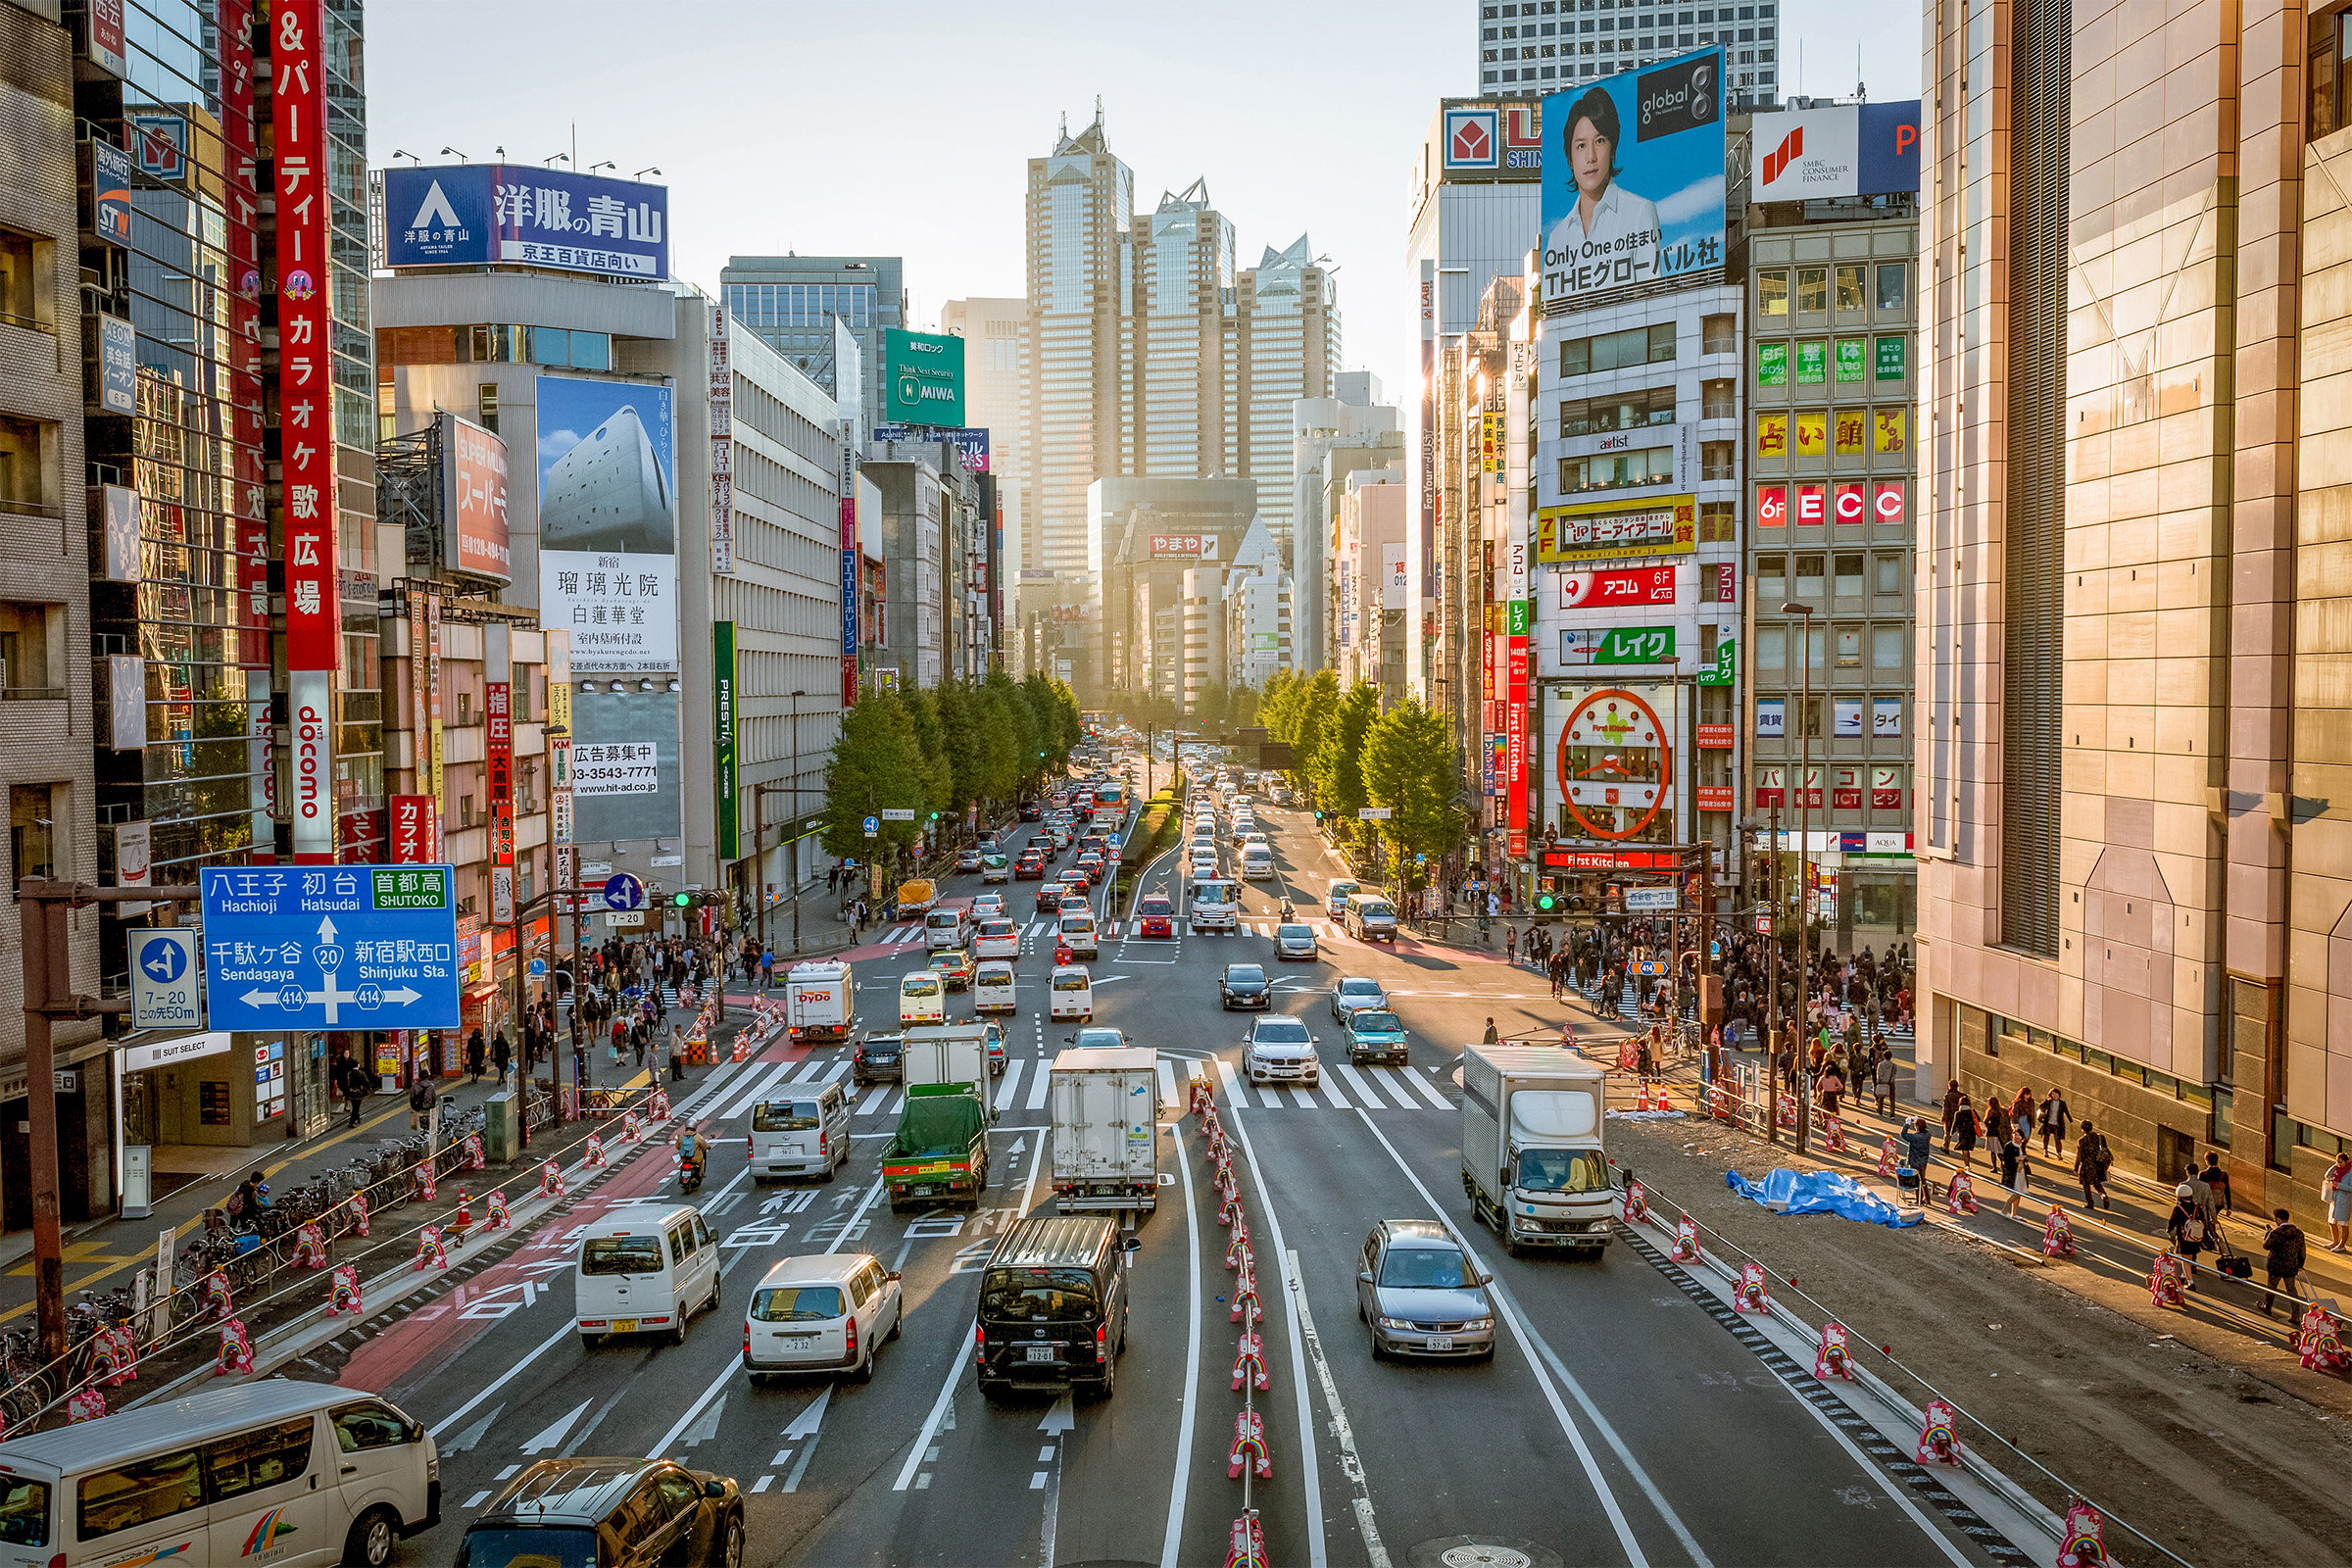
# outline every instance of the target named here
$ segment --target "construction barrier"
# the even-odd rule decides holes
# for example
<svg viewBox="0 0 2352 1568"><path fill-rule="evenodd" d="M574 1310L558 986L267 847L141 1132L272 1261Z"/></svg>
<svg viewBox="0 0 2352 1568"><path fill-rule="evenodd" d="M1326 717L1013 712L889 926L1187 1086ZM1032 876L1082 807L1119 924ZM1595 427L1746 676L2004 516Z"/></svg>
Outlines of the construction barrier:
<svg viewBox="0 0 2352 1568"><path fill-rule="evenodd" d="M445 1267L447 1260L441 1227L426 1224L419 1232L417 1251L414 1266L417 1270Z"/></svg>
<svg viewBox="0 0 2352 1568"><path fill-rule="evenodd" d="M585 1141L583 1158L584 1167L593 1169L606 1167L608 1160L607 1152L601 1137L591 1134Z"/></svg>
<svg viewBox="0 0 2352 1568"><path fill-rule="evenodd" d="M466 1159L466 1168L469 1170L481 1170L486 1168L486 1155L482 1138L477 1134L468 1134L465 1140Z"/></svg>
<svg viewBox="0 0 2352 1568"><path fill-rule="evenodd" d="M2088 1503L2076 1498L2070 1505L2066 1518L2062 1543L2056 1561L2057 1568L2108 1568L2112 1561L2103 1544L2103 1516Z"/></svg>
<svg viewBox="0 0 2352 1568"><path fill-rule="evenodd" d="M315 1223L307 1222L299 1228L290 1266L294 1268L321 1268L327 1264L327 1244L322 1230Z"/></svg>
<svg viewBox="0 0 2352 1568"><path fill-rule="evenodd" d="M1817 1379L1835 1378L1850 1382L1855 1380L1849 1356L1847 1333L1841 1324L1830 1319L1822 1327L1814 1373Z"/></svg>
<svg viewBox="0 0 2352 1568"><path fill-rule="evenodd" d="M1770 1314L1772 1307L1767 1279L1760 1263L1750 1261L1743 1264L1740 1283L1737 1290L1735 1304L1739 1311L1757 1314Z"/></svg>
<svg viewBox="0 0 2352 1568"><path fill-rule="evenodd" d="M1966 1169L1955 1172L1947 1188L1945 1206L1953 1215L1974 1214L1979 1211L1973 1191L1973 1181Z"/></svg>
<svg viewBox="0 0 2352 1568"><path fill-rule="evenodd" d="M1246 1468L1252 1468L1257 1479L1271 1479L1272 1470L1266 1444L1263 1418L1251 1408L1237 1413L1234 1439L1229 1454L1228 1479L1241 1479Z"/></svg>
<svg viewBox="0 0 2352 1568"><path fill-rule="evenodd" d="M2045 1225L2042 1248L2046 1256L2073 1256L2077 1250L2069 1222L2062 1207L2054 1203L2049 1210Z"/></svg>
<svg viewBox="0 0 2352 1568"><path fill-rule="evenodd" d="M540 1190L541 1196L563 1196L564 1192L564 1179L561 1165L552 1158L545 1161L542 1166Z"/></svg>
<svg viewBox="0 0 2352 1568"><path fill-rule="evenodd" d="M2158 1252L2153 1262L2149 1279L2149 1288L2153 1304L2160 1307L2185 1308L2183 1285L2188 1265L2167 1250Z"/></svg>
<svg viewBox="0 0 2352 1568"><path fill-rule="evenodd" d="M240 1319L230 1318L222 1323L215 1371L216 1376L251 1373L254 1369L251 1338Z"/></svg>
<svg viewBox="0 0 2352 1568"><path fill-rule="evenodd" d="M1894 1140L1890 1136L1883 1139L1877 1172L1882 1179L1895 1180L1898 1160Z"/></svg>
<svg viewBox="0 0 2352 1568"><path fill-rule="evenodd" d="M1253 1330L1247 1330L1238 1338L1237 1352L1232 1371L1232 1390L1241 1392L1247 1384L1258 1392L1265 1392L1271 1385L1264 1359L1260 1335Z"/></svg>
<svg viewBox="0 0 2352 1568"><path fill-rule="evenodd" d="M108 1413L105 1396L94 1387L75 1391L68 1400L69 1425L102 1418Z"/></svg>
<svg viewBox="0 0 2352 1568"><path fill-rule="evenodd" d="M327 1310L327 1315L362 1315L362 1292L358 1270L355 1265L345 1265L335 1269L330 1277L330 1286Z"/></svg>
<svg viewBox="0 0 2352 1568"><path fill-rule="evenodd" d="M486 1217L484 1223L485 1231L508 1229L512 1223L506 1197L501 1190L493 1189L488 1196Z"/></svg>
<svg viewBox="0 0 2352 1568"><path fill-rule="evenodd" d="M1958 1468L1963 1464L1961 1446L1955 1433L1955 1411L1947 1401L1940 1399L1929 1400L1925 1408L1922 1433L1916 1448L1916 1460L1922 1464L1936 1463Z"/></svg>
<svg viewBox="0 0 2352 1568"><path fill-rule="evenodd" d="M1669 1257L1678 1262L1693 1263L1701 1260L1701 1250L1694 1220L1687 1214L1677 1220L1676 1240Z"/></svg>
<svg viewBox="0 0 2352 1568"><path fill-rule="evenodd" d="M2350 1359L2341 1338L2339 1323L2329 1312L2316 1304L2307 1308L2299 1324L2296 1347L2304 1368L2327 1373L2342 1372Z"/></svg>
<svg viewBox="0 0 2352 1568"><path fill-rule="evenodd" d="M1231 1528L1229 1549L1224 1561L1224 1568L1268 1568L1267 1550L1261 1524L1255 1513L1251 1512L1236 1519Z"/></svg>
<svg viewBox="0 0 2352 1568"><path fill-rule="evenodd" d="M1623 1190L1622 1197L1621 1216L1628 1225L1637 1224L1648 1218L1648 1212L1645 1190L1640 1182L1629 1177Z"/></svg>

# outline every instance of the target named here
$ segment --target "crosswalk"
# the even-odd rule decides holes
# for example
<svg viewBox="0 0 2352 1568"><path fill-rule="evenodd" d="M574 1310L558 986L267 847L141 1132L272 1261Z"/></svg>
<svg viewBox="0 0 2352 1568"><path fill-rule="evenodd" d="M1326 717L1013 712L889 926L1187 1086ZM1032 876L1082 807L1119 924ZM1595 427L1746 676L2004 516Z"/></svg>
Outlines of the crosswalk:
<svg viewBox="0 0 2352 1568"><path fill-rule="evenodd" d="M923 927L918 923L894 928L877 936L874 944L886 949L906 949L910 951L922 941ZM1024 944L1033 947L1057 932L1057 921L1041 918L1024 923L1020 932ZM1111 940L1120 937L1123 922L1115 921L1102 922L1098 929L1099 940Z"/></svg>
<svg viewBox="0 0 2352 1568"><path fill-rule="evenodd" d="M1623 983L1614 999L1605 998L1603 986L1596 980L1592 985L1576 984L1572 988L1598 1011L1607 1009L1607 1004L1613 1000L1615 1016L1627 1022L1646 1023L1640 1009L1638 990L1630 979ZM1911 1021L1907 1018L1896 1021L1882 1021L1879 1031L1891 1043L1912 1043L1915 1031ZM1842 1014L1838 1014L1833 1033L1842 1034Z"/></svg>
<svg viewBox="0 0 2352 1568"><path fill-rule="evenodd" d="M1180 1086L1188 1095L1191 1081L1208 1082L1232 1106L1243 1107L1393 1111L1452 1111L1456 1105L1436 1083L1408 1068L1359 1067L1341 1061L1324 1061L1320 1081L1314 1088L1292 1085L1247 1086L1233 1065L1222 1059L1171 1062L1163 1057L1161 1064L1163 1102ZM1173 1066L1185 1068L1186 1081L1178 1086Z"/></svg>

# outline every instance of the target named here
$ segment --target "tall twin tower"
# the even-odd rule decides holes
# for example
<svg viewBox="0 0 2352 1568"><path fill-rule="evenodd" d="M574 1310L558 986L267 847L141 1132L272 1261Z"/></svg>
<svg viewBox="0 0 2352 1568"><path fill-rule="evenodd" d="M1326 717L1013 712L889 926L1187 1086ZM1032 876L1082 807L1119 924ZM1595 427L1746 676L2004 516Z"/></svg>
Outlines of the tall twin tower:
<svg viewBox="0 0 2352 1568"><path fill-rule="evenodd" d="M1259 511L1284 556L1290 555L1294 399L1330 396L1340 354L1340 321L1331 281L1303 233L1285 250L1266 249L1255 268L1236 270L1234 224L1212 205L1205 178L1140 211L1131 170L1109 151L1099 105L1094 123L1028 163L1025 368L1018 485L1025 566L1077 574L1089 566L1087 490L1094 480L1120 476L1250 478L1257 482Z"/></svg>

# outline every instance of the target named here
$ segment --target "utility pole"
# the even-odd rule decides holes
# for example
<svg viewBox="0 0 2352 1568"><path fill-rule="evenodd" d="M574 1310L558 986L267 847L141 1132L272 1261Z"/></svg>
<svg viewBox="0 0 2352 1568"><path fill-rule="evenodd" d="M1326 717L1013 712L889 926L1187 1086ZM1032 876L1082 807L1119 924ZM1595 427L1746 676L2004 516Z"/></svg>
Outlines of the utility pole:
<svg viewBox="0 0 2352 1568"><path fill-rule="evenodd" d="M1792 600L1783 606L1784 613L1801 615L1800 629L1803 645L1800 715L1799 815L1798 986L1796 1015L1798 1046L1792 1060L1792 1073L1797 1082L1796 1152L1801 1155L1807 1152L1810 1121L1808 1076L1805 1066L1809 1028L1809 955L1807 906L1813 896L1810 856L1811 792L1808 788L1813 728L1810 690L1811 622L1814 607Z"/></svg>
<svg viewBox="0 0 2352 1568"><path fill-rule="evenodd" d="M1769 925L1766 960L1767 1013L1766 1040L1768 1091L1765 1117L1768 1142L1778 1145L1777 1102L1780 1089L1782 956L1778 938L1782 905L1780 846L1781 840L1781 805L1777 800L1771 809L1769 830L1769 880L1767 884Z"/></svg>

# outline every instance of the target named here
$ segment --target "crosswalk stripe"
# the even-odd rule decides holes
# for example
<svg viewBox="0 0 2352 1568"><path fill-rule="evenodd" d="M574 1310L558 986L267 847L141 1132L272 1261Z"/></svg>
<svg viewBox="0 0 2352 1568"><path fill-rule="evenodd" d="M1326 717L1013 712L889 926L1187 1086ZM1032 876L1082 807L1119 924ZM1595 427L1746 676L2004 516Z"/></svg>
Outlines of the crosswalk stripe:
<svg viewBox="0 0 2352 1568"><path fill-rule="evenodd" d="M1350 1103L1332 1077L1323 1075L1319 1087L1321 1094L1330 1101L1333 1107L1341 1109L1352 1108Z"/></svg>
<svg viewBox="0 0 2352 1568"><path fill-rule="evenodd" d="M871 1088L856 1107L855 1114L862 1115L873 1113L878 1109L880 1103L890 1092L887 1085L879 1085Z"/></svg>
<svg viewBox="0 0 2352 1568"><path fill-rule="evenodd" d="M1215 1068L1222 1082L1228 1101L1237 1107L1248 1107L1252 1103L1248 1097L1248 1092L1242 1085L1230 1064L1218 1057L1215 1062Z"/></svg>
<svg viewBox="0 0 2352 1568"><path fill-rule="evenodd" d="M1039 1068L1031 1083L1024 1109L1036 1110L1044 1107L1050 1084L1051 1076L1046 1063L1041 1060Z"/></svg>
<svg viewBox="0 0 2352 1568"><path fill-rule="evenodd" d="M845 1056L833 1062L822 1078L825 1083L836 1082L849 1073L853 1062Z"/></svg>
<svg viewBox="0 0 2352 1568"><path fill-rule="evenodd" d="M1011 1107L1026 1062L1026 1058L1016 1058L1007 1063L1005 1072L995 1101L996 1108L1001 1111Z"/></svg>
<svg viewBox="0 0 2352 1568"><path fill-rule="evenodd" d="M889 1102L883 1108L885 1114L897 1115L903 1108L906 1098L904 1089L893 1091Z"/></svg>
<svg viewBox="0 0 2352 1568"><path fill-rule="evenodd" d="M1386 1102L1372 1087L1368 1074L1360 1072L1350 1063L1332 1063L1332 1069L1342 1075L1354 1088L1360 1102L1369 1106L1386 1108Z"/></svg>
<svg viewBox="0 0 2352 1568"><path fill-rule="evenodd" d="M1164 1058L1156 1063L1161 1104L1164 1108L1180 1104L1173 1064Z"/></svg>
<svg viewBox="0 0 2352 1568"><path fill-rule="evenodd" d="M1396 1075L1430 1102L1436 1109L1448 1110L1455 1108L1452 1102L1440 1091L1416 1073L1406 1070Z"/></svg>
<svg viewBox="0 0 2352 1568"><path fill-rule="evenodd" d="M1295 1102L1299 1108L1315 1109L1322 1108L1319 1102L1309 1091L1303 1088L1292 1088L1291 1093Z"/></svg>
<svg viewBox="0 0 2352 1568"><path fill-rule="evenodd" d="M820 1075L824 1063L818 1058L810 1057L804 1062L788 1081L797 1084L804 1084L816 1080Z"/></svg>
<svg viewBox="0 0 2352 1568"><path fill-rule="evenodd" d="M717 1117L721 1123L732 1123L761 1099L798 1064L788 1061L774 1064L760 1064L760 1070L753 1076L752 1085Z"/></svg>

